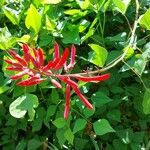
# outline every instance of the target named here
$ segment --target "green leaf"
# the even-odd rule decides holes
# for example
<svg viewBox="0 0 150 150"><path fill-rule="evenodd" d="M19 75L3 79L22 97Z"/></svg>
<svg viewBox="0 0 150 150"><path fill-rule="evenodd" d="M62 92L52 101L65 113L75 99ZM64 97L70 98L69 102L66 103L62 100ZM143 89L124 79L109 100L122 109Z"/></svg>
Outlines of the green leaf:
<svg viewBox="0 0 150 150"><path fill-rule="evenodd" d="M134 138L133 133L134 132L130 129L123 129L121 130L117 130L116 133L120 139L121 140L124 142L122 143L129 144L131 143L133 138Z"/></svg>
<svg viewBox="0 0 150 150"><path fill-rule="evenodd" d="M59 100L60 101L59 97L58 90L54 89L53 88L50 96L50 101L55 104L58 104Z"/></svg>
<svg viewBox="0 0 150 150"><path fill-rule="evenodd" d="M150 30L150 7L146 12L145 14L141 15L139 19L139 23L140 25L148 30Z"/></svg>
<svg viewBox="0 0 150 150"><path fill-rule="evenodd" d="M57 119L53 121L53 124L58 128L63 128L66 124L66 120L63 118L57 118Z"/></svg>
<svg viewBox="0 0 150 150"><path fill-rule="evenodd" d="M64 11L64 14L71 15L76 15L82 12L80 11L82 10L76 9L72 9Z"/></svg>
<svg viewBox="0 0 150 150"><path fill-rule="evenodd" d="M74 141L74 145L76 150L84 150L85 146L88 142L88 140L87 139L83 139L82 137L80 138L75 138Z"/></svg>
<svg viewBox="0 0 150 150"><path fill-rule="evenodd" d="M39 0L42 2L40 3L47 4L57 4L61 2L61 0Z"/></svg>
<svg viewBox="0 0 150 150"><path fill-rule="evenodd" d="M22 140L18 142L18 145L17 145L15 150L25 150L27 143L25 140Z"/></svg>
<svg viewBox="0 0 150 150"><path fill-rule="evenodd" d="M94 122L93 126L94 128L94 132L95 130L96 135L103 135L107 133L114 132L116 131L110 126L109 122L105 119L99 119L98 121Z"/></svg>
<svg viewBox="0 0 150 150"><path fill-rule="evenodd" d="M56 105L50 105L48 108L46 115L46 117L47 119L54 115L55 112L57 107Z"/></svg>
<svg viewBox="0 0 150 150"><path fill-rule="evenodd" d="M149 89L145 91L142 105L143 105L143 112L146 114L150 114L150 89Z"/></svg>
<svg viewBox="0 0 150 150"><path fill-rule="evenodd" d="M83 111L83 113L87 119L88 118L90 117L95 113L95 109L93 109L91 110L86 107Z"/></svg>
<svg viewBox="0 0 150 150"><path fill-rule="evenodd" d="M147 61L141 57L141 58L136 61L135 60L134 68L136 72L140 75L143 73L147 63Z"/></svg>
<svg viewBox="0 0 150 150"><path fill-rule="evenodd" d="M85 31L85 30L90 24L90 22L84 19L85 20L81 20L79 28L79 32L81 32Z"/></svg>
<svg viewBox="0 0 150 150"><path fill-rule="evenodd" d="M5 1L6 0L1 0L0 4L0 8L1 7L4 5Z"/></svg>
<svg viewBox="0 0 150 150"><path fill-rule="evenodd" d="M10 89L10 87L5 85L1 86L0 87L0 94L4 93L5 92Z"/></svg>
<svg viewBox="0 0 150 150"><path fill-rule="evenodd" d="M70 130L72 129L67 129L64 134L64 136L69 143L73 145L74 135L72 131Z"/></svg>
<svg viewBox="0 0 150 150"><path fill-rule="evenodd" d="M14 126L18 123L17 122L16 118L10 117L9 117L7 122L6 125L9 126Z"/></svg>
<svg viewBox="0 0 150 150"><path fill-rule="evenodd" d="M13 47L13 44L16 43L16 39L14 36L13 38L7 27L3 27L5 28L0 28L0 49L2 50L6 50L10 48L11 47Z"/></svg>
<svg viewBox="0 0 150 150"><path fill-rule="evenodd" d="M83 10L91 8L92 10L92 7L90 6L92 6L89 0L82 1L78 0L76 0L77 4L82 8L80 9L84 9Z"/></svg>
<svg viewBox="0 0 150 150"><path fill-rule="evenodd" d="M77 119L75 122L74 128L73 129L73 133L75 133L85 128L85 127L87 123L87 121L83 119Z"/></svg>
<svg viewBox="0 0 150 150"><path fill-rule="evenodd" d="M9 20L15 25L18 25L20 21L20 18L19 11L17 11L8 7L4 6L3 9L4 13Z"/></svg>
<svg viewBox="0 0 150 150"><path fill-rule="evenodd" d="M121 140L117 139L114 139L113 141L113 145L115 150L128 150L127 144L124 144Z"/></svg>
<svg viewBox="0 0 150 150"><path fill-rule="evenodd" d="M43 107L41 107L37 110L36 117L32 123L32 130L33 132L38 131L42 128L43 121L45 116L46 112Z"/></svg>
<svg viewBox="0 0 150 150"><path fill-rule="evenodd" d="M54 30L56 26L56 22L51 19L46 15L46 29L52 31Z"/></svg>
<svg viewBox="0 0 150 150"><path fill-rule="evenodd" d="M12 116L16 118L20 118L24 117L27 111L28 110L20 109L19 107L24 100L26 98L23 96L16 99L16 100L11 103L9 107L9 111Z"/></svg>
<svg viewBox="0 0 150 150"><path fill-rule="evenodd" d="M107 117L115 121L116 121L120 122L120 118L121 114L119 110L115 109L111 110L110 110L107 115Z"/></svg>
<svg viewBox="0 0 150 150"><path fill-rule="evenodd" d="M81 38L81 43L83 43L83 42L94 34L94 29L92 28L90 28L88 32L87 31L86 35Z"/></svg>
<svg viewBox="0 0 150 150"><path fill-rule="evenodd" d="M62 42L65 44L73 43L76 44L80 44L79 30L77 26L75 25L70 24L66 24L65 27L62 32L63 38Z"/></svg>
<svg viewBox="0 0 150 150"><path fill-rule="evenodd" d="M124 53L127 49L127 52L125 58L126 59L128 59L133 56L134 52L134 48L132 47L127 47L123 49Z"/></svg>
<svg viewBox="0 0 150 150"><path fill-rule="evenodd" d="M97 92L93 94L91 98L91 100L95 103L95 107L100 107L112 101L112 99L111 99L103 93L101 92Z"/></svg>
<svg viewBox="0 0 150 150"><path fill-rule="evenodd" d="M36 139L32 139L28 141L28 146L27 150L35 150L39 148L39 147L44 143Z"/></svg>
<svg viewBox="0 0 150 150"><path fill-rule="evenodd" d="M113 2L121 13L124 14L125 14L129 4L131 0L113 0Z"/></svg>
<svg viewBox="0 0 150 150"><path fill-rule="evenodd" d="M107 58L108 53L106 49L96 44L89 44L89 45L94 52L90 53L89 54L89 61L100 67L103 67Z"/></svg>
<svg viewBox="0 0 150 150"><path fill-rule="evenodd" d="M66 140L64 136L65 130L61 128L62 129L57 128L56 132L56 136L58 140L58 144L59 142L60 146L64 146L62 145L64 144Z"/></svg>
<svg viewBox="0 0 150 150"><path fill-rule="evenodd" d="M24 95L23 95L19 97L14 101L10 104L9 109L11 115L16 118L20 118L24 117L27 112L28 112L30 120L33 120L35 113L34 108L38 108L37 107L39 103L38 104L38 99L36 95L30 94L26 94Z"/></svg>
<svg viewBox="0 0 150 150"><path fill-rule="evenodd" d="M29 9L28 9L26 18L25 19L25 23L26 27L32 31L33 29L35 33L38 33L40 29L41 25L41 16L38 12L36 8L35 8L33 4L31 4Z"/></svg>

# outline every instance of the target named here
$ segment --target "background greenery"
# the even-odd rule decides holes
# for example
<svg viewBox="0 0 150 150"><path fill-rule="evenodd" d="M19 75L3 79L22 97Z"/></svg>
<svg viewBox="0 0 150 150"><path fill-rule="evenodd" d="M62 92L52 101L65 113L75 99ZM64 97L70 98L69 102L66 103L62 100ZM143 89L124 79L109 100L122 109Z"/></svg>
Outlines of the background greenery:
<svg viewBox="0 0 150 150"><path fill-rule="evenodd" d="M83 149L90 150L94 149L99 150L139 150L144 149L149 150L150 146L150 72L149 68L150 52L150 0L97 0L33 0L0 0L0 62L1 67L0 78L0 149L5 150L35 150L39 149L46 150L68 149L83 150ZM7 55L8 48L13 48L19 53L21 53L20 43L27 43L32 47L40 47L44 50L46 63L53 56L53 47L55 40L59 43L62 52L65 47L69 47L74 43L77 48L76 64L73 72L82 72L85 70L96 70L100 67L110 66L108 71L111 75L110 80L98 84L92 83L79 83L81 89L84 94L95 107L92 111L84 107L76 95L72 94L70 115L67 121L63 119L63 114L65 98L64 89L57 90L48 81L36 86L25 88L16 86L14 81L10 81L9 77L13 73L6 70L6 65L2 59Z"/></svg>

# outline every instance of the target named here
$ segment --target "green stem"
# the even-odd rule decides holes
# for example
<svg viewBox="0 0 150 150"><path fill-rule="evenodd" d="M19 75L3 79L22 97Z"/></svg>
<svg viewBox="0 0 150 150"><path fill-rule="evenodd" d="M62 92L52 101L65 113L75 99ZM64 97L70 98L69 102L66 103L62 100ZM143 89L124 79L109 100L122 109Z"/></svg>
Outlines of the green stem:
<svg viewBox="0 0 150 150"><path fill-rule="evenodd" d="M96 141L90 136L90 138L95 148L95 150L100 150Z"/></svg>

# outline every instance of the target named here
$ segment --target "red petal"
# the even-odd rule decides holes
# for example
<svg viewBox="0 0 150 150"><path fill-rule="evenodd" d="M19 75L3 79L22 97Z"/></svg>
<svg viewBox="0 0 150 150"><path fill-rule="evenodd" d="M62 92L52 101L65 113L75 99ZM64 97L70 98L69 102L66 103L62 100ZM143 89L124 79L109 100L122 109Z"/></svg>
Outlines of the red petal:
<svg viewBox="0 0 150 150"><path fill-rule="evenodd" d="M65 106L64 114L64 118L67 119L69 115L70 106L68 105Z"/></svg>
<svg viewBox="0 0 150 150"><path fill-rule="evenodd" d="M58 59L59 57L59 46L57 42L55 42L54 47L54 59Z"/></svg>
<svg viewBox="0 0 150 150"><path fill-rule="evenodd" d="M61 84L57 81L55 79L51 79L52 84L57 88L62 88Z"/></svg>
<svg viewBox="0 0 150 150"><path fill-rule="evenodd" d="M101 81L107 80L110 76L110 74L105 74L103 75L91 77L86 77L78 75L74 76L72 76L79 80L86 82L90 82Z"/></svg>
<svg viewBox="0 0 150 150"><path fill-rule="evenodd" d="M66 101L65 105L64 118L67 119L69 114L70 104L70 85L68 83L66 86Z"/></svg>
<svg viewBox="0 0 150 150"><path fill-rule="evenodd" d="M55 66L59 63L60 59L58 58L59 59L54 59L53 62L52 66L51 67L51 68L55 68Z"/></svg>
<svg viewBox="0 0 150 150"><path fill-rule="evenodd" d="M65 63L68 57L69 53L69 52L68 48L66 48L61 58L60 59L60 60L56 66L55 69L59 69L64 66Z"/></svg>
<svg viewBox="0 0 150 150"><path fill-rule="evenodd" d="M15 75L10 77L11 78L9 79L16 80L22 77L27 74L27 72L30 70L23 70L23 71L18 73L18 74Z"/></svg>
<svg viewBox="0 0 150 150"><path fill-rule="evenodd" d="M72 45L71 52L71 58L70 63L67 67L67 70L72 69L74 66L75 59L76 49L74 45Z"/></svg>
<svg viewBox="0 0 150 150"><path fill-rule="evenodd" d="M70 79L69 77L62 75L64 76L59 75L55 76L57 77L62 81L72 86L77 87L78 86L77 83L71 80Z"/></svg>
<svg viewBox="0 0 150 150"><path fill-rule="evenodd" d="M46 79L41 79L40 77L40 79L36 77L32 77L26 80L24 80L22 81L17 83L18 86L31 86L36 85L40 83Z"/></svg>
<svg viewBox="0 0 150 150"><path fill-rule="evenodd" d="M27 62L31 61L30 60L30 53L29 48L27 44L23 44L22 48L24 53L24 57Z"/></svg>
<svg viewBox="0 0 150 150"><path fill-rule="evenodd" d="M38 61L39 58L38 51L34 48L33 47L34 57L32 60L34 59L34 64L37 64L34 66L37 66L37 68L40 68L39 59Z"/></svg>
<svg viewBox="0 0 150 150"><path fill-rule="evenodd" d="M23 69L24 68L15 67L11 66L13 67L8 67L5 69L12 71L22 71Z"/></svg>
<svg viewBox="0 0 150 150"><path fill-rule="evenodd" d="M10 50L8 51L10 55L24 66L27 66L27 62L22 58L14 51L12 50Z"/></svg>
<svg viewBox="0 0 150 150"><path fill-rule="evenodd" d="M71 86L75 92L79 97L84 104L90 109L94 108L93 107L88 101L82 94L78 88L76 83L69 78L67 77L62 76L64 77L60 76L57 76L59 79L65 82Z"/></svg>
<svg viewBox="0 0 150 150"><path fill-rule="evenodd" d="M45 71L49 70L52 66L53 65L53 61L49 61L47 65L43 67L43 71Z"/></svg>
<svg viewBox="0 0 150 150"><path fill-rule="evenodd" d="M42 66L44 65L44 56L41 48L38 48L38 57L39 65Z"/></svg>
<svg viewBox="0 0 150 150"><path fill-rule="evenodd" d="M50 69L55 68L55 67L58 63L59 62L59 58L52 61L49 61L47 65L43 67L43 71L48 71Z"/></svg>
<svg viewBox="0 0 150 150"><path fill-rule="evenodd" d="M89 109L93 109L93 107L90 103L82 94L78 88L73 86L74 87L72 87L76 94L78 95L81 100Z"/></svg>
<svg viewBox="0 0 150 150"><path fill-rule="evenodd" d="M11 60L9 60L5 59L4 61L13 66L16 67L22 68L23 66L21 64L14 62Z"/></svg>
<svg viewBox="0 0 150 150"><path fill-rule="evenodd" d="M37 61L32 57L34 56L30 55L30 59L35 68L38 68L39 67Z"/></svg>

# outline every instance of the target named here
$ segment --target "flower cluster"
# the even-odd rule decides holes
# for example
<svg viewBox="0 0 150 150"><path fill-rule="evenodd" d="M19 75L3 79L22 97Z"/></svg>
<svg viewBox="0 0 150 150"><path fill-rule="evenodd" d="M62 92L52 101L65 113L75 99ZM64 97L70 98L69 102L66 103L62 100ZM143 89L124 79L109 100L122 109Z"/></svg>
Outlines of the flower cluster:
<svg viewBox="0 0 150 150"><path fill-rule="evenodd" d="M16 84L19 86L32 86L40 83L48 78L50 78L52 84L57 88L62 88L62 86L60 82L64 82L66 85L66 101L65 105L64 118L68 118L70 106L70 95L72 89L75 93L76 93L83 103L86 106L90 109L94 108L93 107L89 102L83 95L80 91L77 84L74 79L79 80L85 82L96 82L103 81L109 78L109 74L100 75L96 76L84 76L80 74L68 74L68 70L69 71L74 67L75 63L76 48L73 44L71 48L70 60L69 64L67 64L67 60L69 55L69 50L67 47L64 51L62 55L60 55L59 50L59 46L55 41L54 48L54 56L53 60L50 60L45 66L44 63L44 56L43 52L41 48L36 49L34 48L31 49L27 44L23 44L22 48L23 52L23 56L18 55L15 51L11 50L8 51L10 55L9 59L5 59L5 61L10 65L5 69L13 71L16 71L16 74L10 77L13 80L23 79ZM64 74L59 74L61 68L62 72L64 72Z"/></svg>

